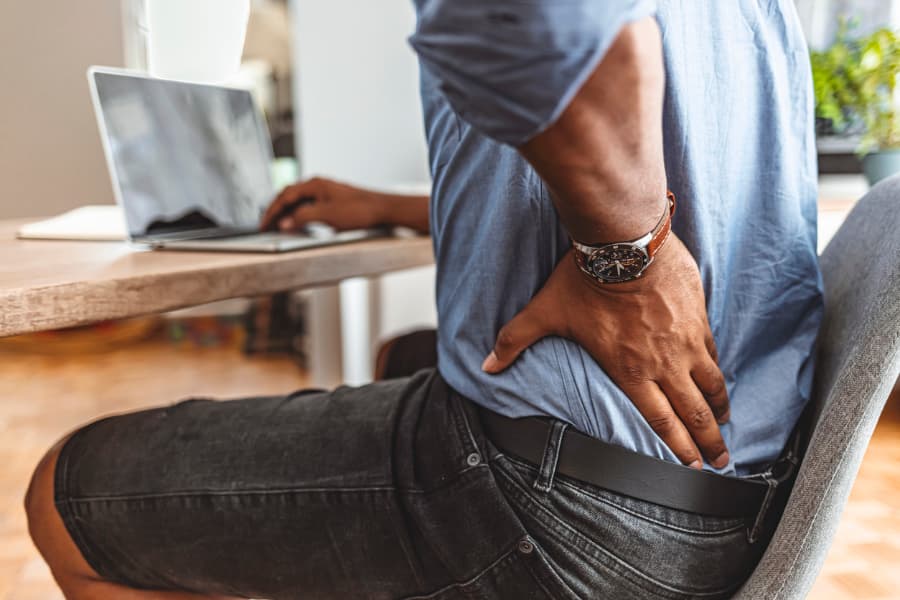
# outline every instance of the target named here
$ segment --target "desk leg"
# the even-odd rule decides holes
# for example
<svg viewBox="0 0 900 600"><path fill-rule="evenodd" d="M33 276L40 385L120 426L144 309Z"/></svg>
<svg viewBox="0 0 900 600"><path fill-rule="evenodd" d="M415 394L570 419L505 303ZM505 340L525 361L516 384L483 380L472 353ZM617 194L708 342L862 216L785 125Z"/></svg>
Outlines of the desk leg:
<svg viewBox="0 0 900 600"><path fill-rule="evenodd" d="M352 385L362 385L371 382L373 377L374 349L378 328L378 315L379 283L377 279L354 278L342 282L340 286L341 337L343 344L343 374L345 383Z"/></svg>
<svg viewBox="0 0 900 600"><path fill-rule="evenodd" d="M343 347L341 331L341 294L337 286L310 290L307 297L307 314L308 334L306 347L310 378L310 387L327 389L331 389L343 383L342 361Z"/></svg>

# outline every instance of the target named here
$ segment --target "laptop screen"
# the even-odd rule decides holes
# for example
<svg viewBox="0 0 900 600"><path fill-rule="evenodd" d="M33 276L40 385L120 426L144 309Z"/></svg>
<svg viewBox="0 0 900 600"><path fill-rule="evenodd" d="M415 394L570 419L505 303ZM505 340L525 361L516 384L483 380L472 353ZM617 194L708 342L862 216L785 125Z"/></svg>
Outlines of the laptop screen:
<svg viewBox="0 0 900 600"><path fill-rule="evenodd" d="M230 88L154 79L132 75L94 71L95 97L111 170L130 236L136 240L217 228L241 231L254 231L264 210L273 197L270 169L272 151L265 123L249 92Z"/></svg>

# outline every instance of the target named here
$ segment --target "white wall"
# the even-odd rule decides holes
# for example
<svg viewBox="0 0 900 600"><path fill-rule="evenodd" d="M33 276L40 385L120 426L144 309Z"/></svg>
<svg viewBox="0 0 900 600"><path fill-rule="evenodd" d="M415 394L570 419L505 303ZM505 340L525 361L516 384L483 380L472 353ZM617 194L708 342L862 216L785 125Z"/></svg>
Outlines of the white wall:
<svg viewBox="0 0 900 600"><path fill-rule="evenodd" d="M374 2L370 0L292 0L294 55L299 156L303 176L324 175L372 187L420 186L428 181L427 157L418 92L418 66L406 39L414 28L415 19L411 1ZM369 379L374 341L394 332L418 325L432 325L436 322L433 293L433 269L426 269L415 272L388 276L378 286L356 281L345 284L340 295L341 308L334 307L335 296L318 304L323 312L312 311L313 329L320 322L334 323L334 310L340 310L348 326L341 336L345 347L342 374L328 369L336 359L336 350L325 335L312 341L311 356L314 371L328 372L330 377L339 377L350 383L363 383ZM333 384L334 379L316 379L318 385Z"/></svg>
<svg viewBox="0 0 900 600"><path fill-rule="evenodd" d="M0 0L0 155L0 218L49 215L83 204L101 204L114 202L90 101L85 70L91 64L121 65L123 60L120 0Z"/></svg>
<svg viewBox="0 0 900 600"><path fill-rule="evenodd" d="M852 34L856 36L864 35L879 27L886 26L897 28L900 24L900 1L896 0L794 0L803 25L808 43L813 50L822 50L833 42L837 29L839 16L858 18L860 22Z"/></svg>
<svg viewBox="0 0 900 600"><path fill-rule="evenodd" d="M405 41L414 28L414 15L411 1L374 2L363 0L293 0L295 62L300 129L299 138L303 173L336 176L373 186L389 186L427 181L428 177L415 56Z"/></svg>

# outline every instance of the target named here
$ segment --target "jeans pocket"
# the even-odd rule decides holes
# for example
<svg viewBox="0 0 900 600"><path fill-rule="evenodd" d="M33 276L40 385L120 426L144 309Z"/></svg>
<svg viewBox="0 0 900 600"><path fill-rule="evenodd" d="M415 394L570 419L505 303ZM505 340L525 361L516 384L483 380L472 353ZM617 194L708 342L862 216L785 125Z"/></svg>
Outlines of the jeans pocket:
<svg viewBox="0 0 900 600"><path fill-rule="evenodd" d="M534 537L565 584L582 598L706 598L729 597L749 574L758 559L761 544L749 545L746 536L746 522L742 519L711 518L676 510L616 494L557 474L552 490L544 494L531 487L538 470L531 465L505 456L492 463L497 480L529 534Z"/></svg>

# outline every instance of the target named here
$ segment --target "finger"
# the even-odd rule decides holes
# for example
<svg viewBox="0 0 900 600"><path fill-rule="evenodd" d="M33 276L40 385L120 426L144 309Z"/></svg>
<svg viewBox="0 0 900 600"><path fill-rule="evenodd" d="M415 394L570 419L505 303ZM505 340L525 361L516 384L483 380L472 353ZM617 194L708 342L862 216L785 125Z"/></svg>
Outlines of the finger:
<svg viewBox="0 0 900 600"><path fill-rule="evenodd" d="M323 213L322 205L318 203L304 204L298 206L292 213L278 220L278 228L282 231L289 231L296 230L314 221L320 221L327 222L328 220Z"/></svg>
<svg viewBox="0 0 900 600"><path fill-rule="evenodd" d="M661 382L660 387L702 454L714 468L721 468L727 465L729 461L728 451L713 413L699 389L690 377L684 377Z"/></svg>
<svg viewBox="0 0 900 600"><path fill-rule="evenodd" d="M724 376L716 363L709 357L703 357L698 365L691 370L691 377L705 398L716 419L719 424L727 423L730 417L730 405Z"/></svg>
<svg viewBox="0 0 900 600"><path fill-rule="evenodd" d="M710 329L707 326L707 330L705 339L705 343L707 350L712 358L714 362L718 363L719 357L717 347L714 339Z"/></svg>
<svg viewBox="0 0 900 600"><path fill-rule="evenodd" d="M701 469L703 465L700 451L679 417L674 411L669 401L660 388L655 382L649 381L638 385L623 389L653 430L683 464L696 469Z"/></svg>
<svg viewBox="0 0 900 600"><path fill-rule="evenodd" d="M289 206L301 200L304 196L309 197L315 200L317 193L317 186L309 181L286 187L275 199L265 212L261 220L261 228L264 229L271 227L276 219L280 219L279 215L285 216L282 214Z"/></svg>
<svg viewBox="0 0 900 600"><path fill-rule="evenodd" d="M265 211L261 220L261 227L264 229L272 225L272 221L276 215L282 211L285 204L290 201L295 189L298 185L286 186L279 194L278 194Z"/></svg>
<svg viewBox="0 0 900 600"><path fill-rule="evenodd" d="M499 373L511 365L523 351L540 339L555 333L543 317L546 312L541 309L539 295L500 330L497 336L493 350L483 362L482 369L491 374Z"/></svg>

